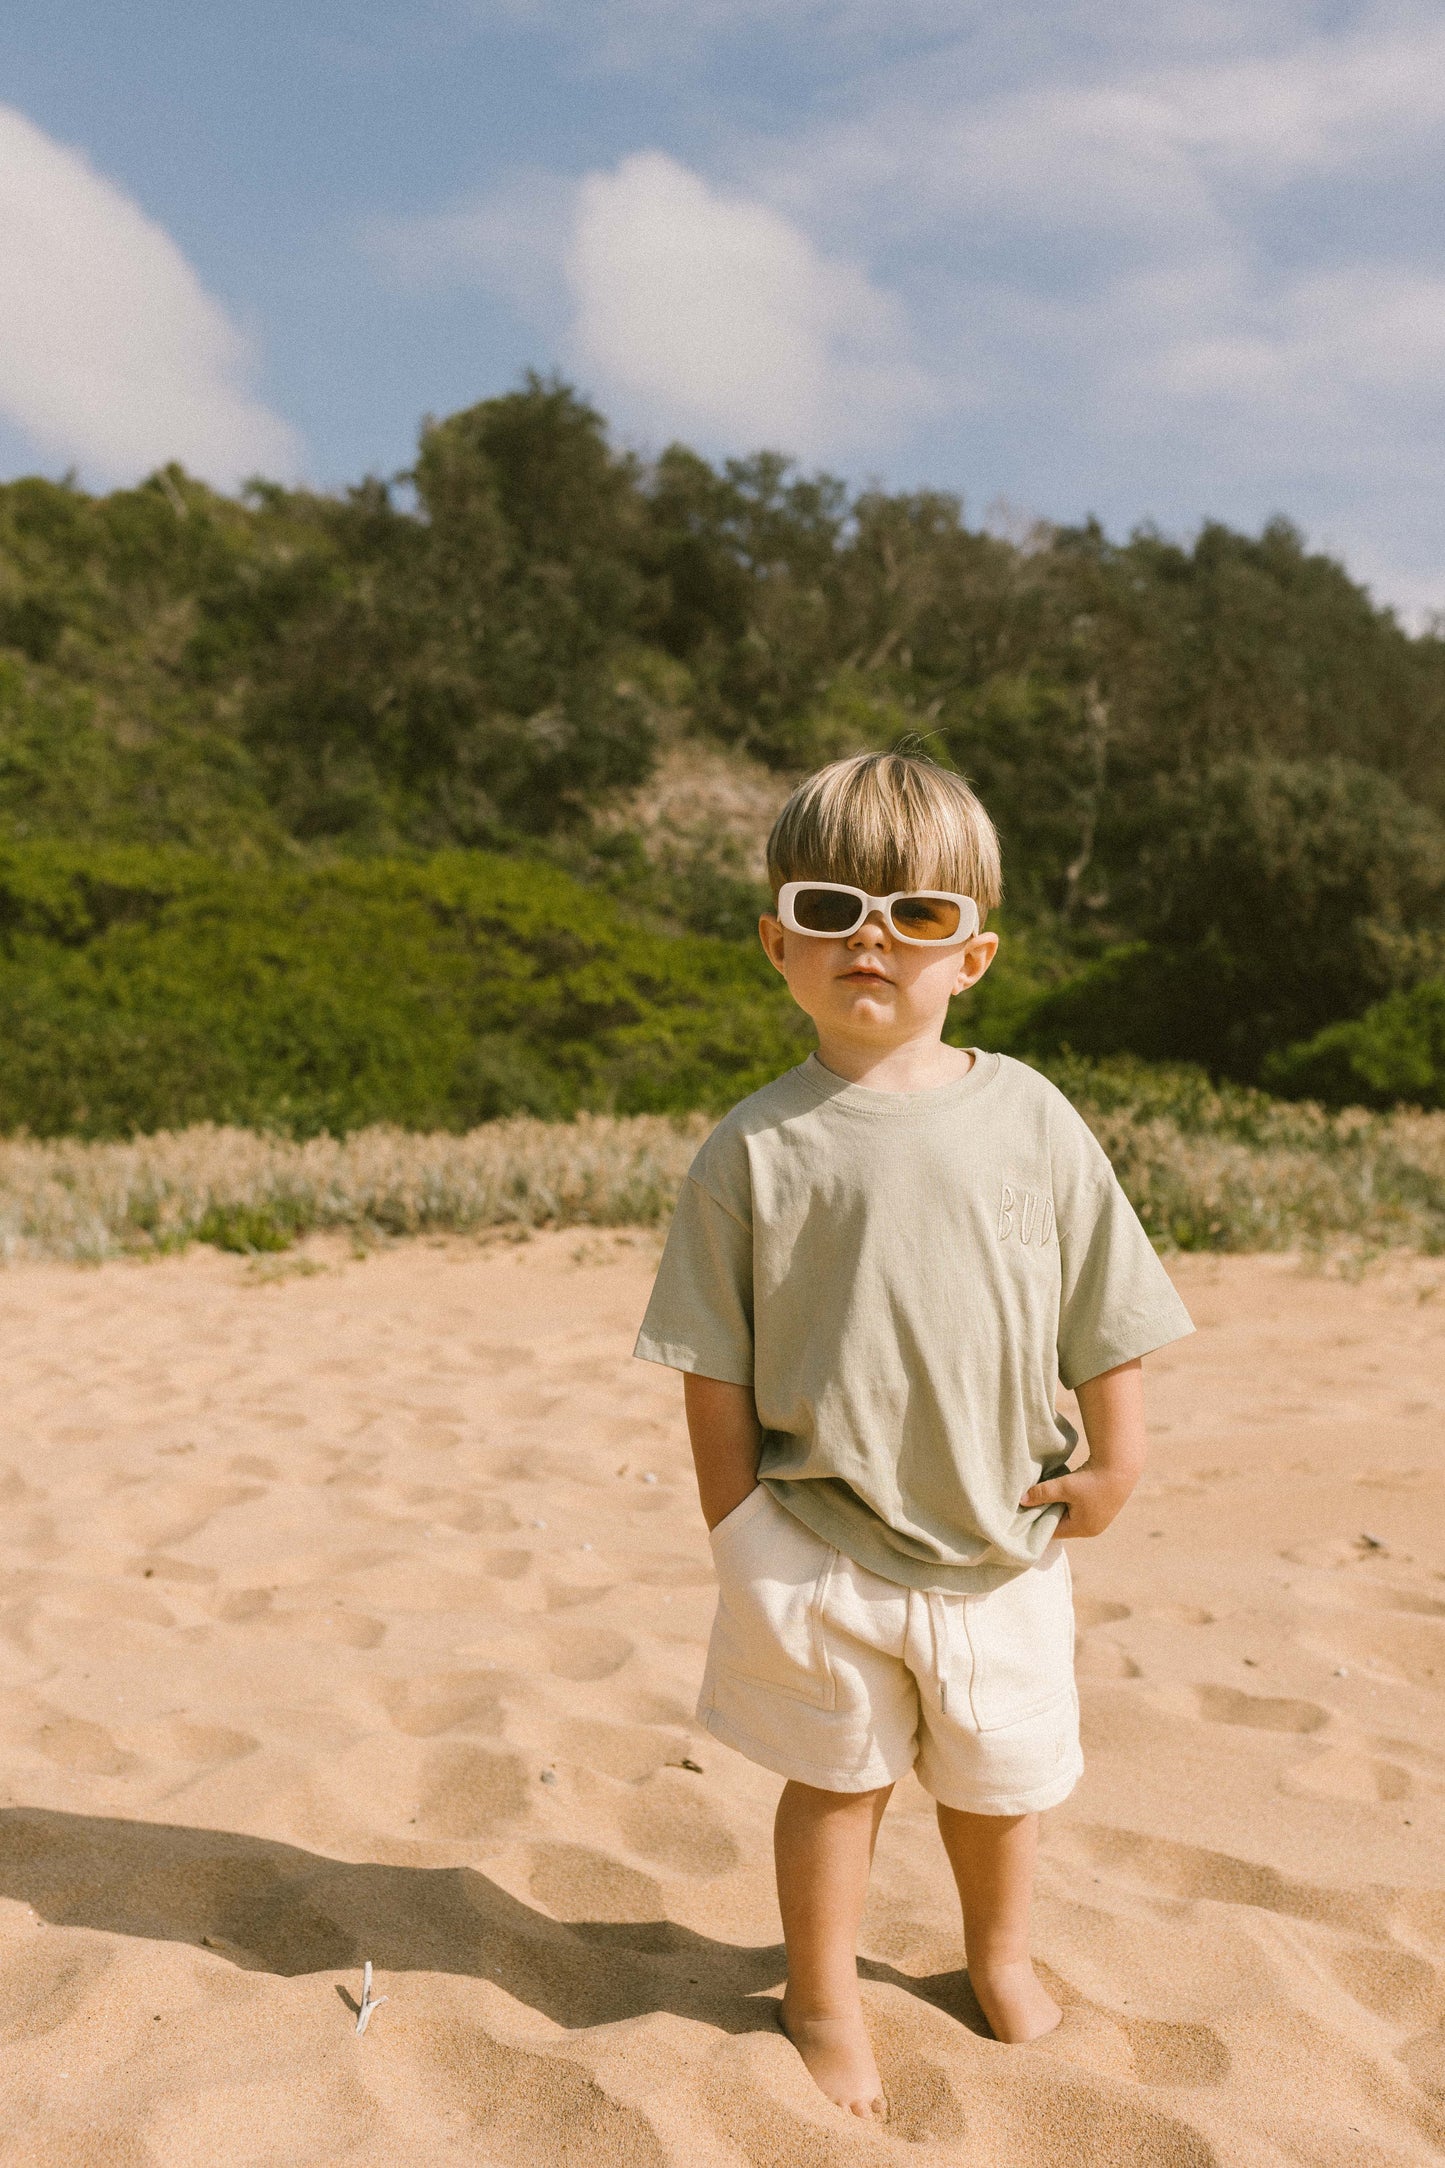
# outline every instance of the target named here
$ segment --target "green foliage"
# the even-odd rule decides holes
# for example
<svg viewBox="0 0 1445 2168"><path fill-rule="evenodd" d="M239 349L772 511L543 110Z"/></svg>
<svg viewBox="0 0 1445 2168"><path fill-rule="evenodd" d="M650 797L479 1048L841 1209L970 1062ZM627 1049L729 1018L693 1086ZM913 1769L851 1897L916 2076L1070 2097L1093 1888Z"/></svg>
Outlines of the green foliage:
<svg viewBox="0 0 1445 2168"><path fill-rule="evenodd" d="M1216 1070L1246 1079L1259 1076L1261 1059L1389 991L1399 977L1406 933L1439 929L1445 913L1445 828L1378 772L1341 760L1298 763L1239 756L1160 790L1123 891L1127 916L1147 938L1109 951L1036 1007L1025 1030L1038 1047L1069 1045L1088 1055L1132 1051L1155 1058L1205 1061Z"/></svg>
<svg viewBox="0 0 1445 2168"><path fill-rule="evenodd" d="M1327 1026L1309 1039L1273 1056L1265 1066L1265 1079L1273 1090L1316 1099L1333 1106L1352 1104L1387 1106L1401 1102L1429 1108L1445 1107L1445 983L1435 979L1390 995L1356 1019Z"/></svg>
<svg viewBox="0 0 1445 2168"><path fill-rule="evenodd" d="M243 1254L276 1254L288 1250L312 1222L289 1198L271 1198L262 1203L229 1203L212 1205L195 1221L195 1239L223 1250Z"/></svg>
<svg viewBox="0 0 1445 2168"><path fill-rule="evenodd" d="M414 1129L461 1129L513 1111L563 1117L585 1108L638 1112L724 1106L801 1057L807 1033L759 951L736 943L651 932L550 864L454 852L416 863L378 859L284 869L229 868L185 853L28 845L0 852L0 1128L105 1138L215 1119L306 1134L387 1122Z"/></svg>

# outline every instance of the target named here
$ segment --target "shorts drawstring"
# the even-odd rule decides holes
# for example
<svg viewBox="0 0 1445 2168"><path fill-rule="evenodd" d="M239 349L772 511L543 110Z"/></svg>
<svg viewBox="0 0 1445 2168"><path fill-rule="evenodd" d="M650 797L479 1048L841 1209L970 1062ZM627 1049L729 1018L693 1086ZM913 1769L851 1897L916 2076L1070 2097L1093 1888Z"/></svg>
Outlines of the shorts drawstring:
<svg viewBox="0 0 1445 2168"><path fill-rule="evenodd" d="M926 1598L929 1612L934 1676L938 1682L940 1710L946 1715L948 1708L948 1682L943 1670L942 1650L945 1644L945 1638L941 1630L940 1614L942 1609L941 1599L936 1592L929 1591Z"/></svg>

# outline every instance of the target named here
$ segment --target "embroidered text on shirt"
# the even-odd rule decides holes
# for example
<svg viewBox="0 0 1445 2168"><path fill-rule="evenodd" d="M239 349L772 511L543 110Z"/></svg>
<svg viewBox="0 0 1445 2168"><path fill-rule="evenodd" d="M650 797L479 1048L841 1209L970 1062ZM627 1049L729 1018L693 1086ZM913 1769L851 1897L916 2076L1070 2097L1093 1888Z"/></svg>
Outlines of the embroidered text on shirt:
<svg viewBox="0 0 1445 2168"><path fill-rule="evenodd" d="M997 1233L1000 1243L1016 1238L1021 1244L1042 1247L1051 1241L1055 1232L1055 1215L1052 1198L1032 1191L1014 1189L1010 1184L1003 1184Z"/></svg>

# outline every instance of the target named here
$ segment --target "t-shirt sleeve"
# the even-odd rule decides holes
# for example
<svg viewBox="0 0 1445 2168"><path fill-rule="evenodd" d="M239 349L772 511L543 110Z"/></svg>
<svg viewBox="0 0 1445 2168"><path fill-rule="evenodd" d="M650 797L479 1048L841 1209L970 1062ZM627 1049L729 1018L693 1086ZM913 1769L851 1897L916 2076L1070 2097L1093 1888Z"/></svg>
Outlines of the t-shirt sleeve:
<svg viewBox="0 0 1445 2168"><path fill-rule="evenodd" d="M637 1357L705 1377L750 1386L754 1380L752 1237L749 1227L690 1175L680 1194L652 1294L634 1352Z"/></svg>
<svg viewBox="0 0 1445 2168"><path fill-rule="evenodd" d="M1067 1389L1192 1333L1193 1324L1103 1151L1079 1116L1068 1108L1068 1121L1055 1129L1055 1203L1061 1264L1061 1296L1058 1338L1059 1376Z"/></svg>

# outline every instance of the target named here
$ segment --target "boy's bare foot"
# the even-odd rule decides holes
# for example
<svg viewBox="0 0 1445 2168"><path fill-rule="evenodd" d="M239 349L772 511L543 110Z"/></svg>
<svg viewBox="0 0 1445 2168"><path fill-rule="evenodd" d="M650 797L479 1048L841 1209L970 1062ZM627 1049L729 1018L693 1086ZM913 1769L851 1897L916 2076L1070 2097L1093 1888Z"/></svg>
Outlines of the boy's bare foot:
<svg viewBox="0 0 1445 2168"><path fill-rule="evenodd" d="M835 2104L863 2120L883 2121L887 2115L880 2077L860 2008L850 2015L820 2014L803 2015L790 2005L786 1990L780 2010L780 2027L797 2050L816 2085Z"/></svg>
<svg viewBox="0 0 1445 2168"><path fill-rule="evenodd" d="M1061 2023L1062 2011L1035 1975L1031 1961L1026 1959L983 1966L969 1965L969 1978L975 1995L996 2039L1007 2044L1025 2044L1054 2030Z"/></svg>

